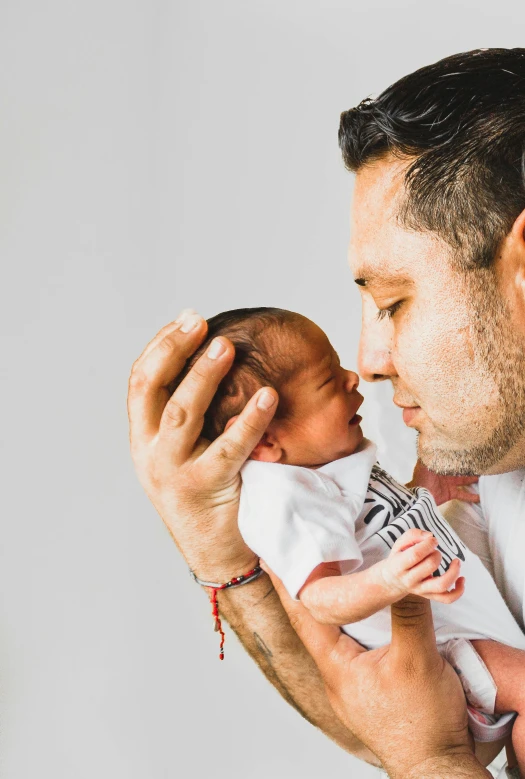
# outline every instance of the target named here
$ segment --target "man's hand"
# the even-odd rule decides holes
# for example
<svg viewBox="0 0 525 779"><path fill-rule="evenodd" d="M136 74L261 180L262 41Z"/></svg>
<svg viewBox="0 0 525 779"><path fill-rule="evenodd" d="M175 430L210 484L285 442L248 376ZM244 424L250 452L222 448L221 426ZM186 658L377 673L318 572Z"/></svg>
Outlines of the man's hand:
<svg viewBox="0 0 525 779"><path fill-rule="evenodd" d="M409 594L416 595L442 603L453 603L464 593L464 577L459 577L460 562L457 558L452 561L447 571L440 576L432 576L441 563L442 556L437 548L439 541L429 532L414 528L407 531L397 540L387 558L377 564L388 588L397 601Z"/></svg>
<svg viewBox="0 0 525 779"><path fill-rule="evenodd" d="M296 631L318 666L325 684L330 702L343 723L373 752L380 758L391 779L456 779L460 777L491 777L474 757L468 732L465 697L459 679L449 664L441 658L437 650L430 608L428 600L410 596L392 606L392 644L388 647L366 651L336 627L318 624L301 604L291 599L279 580L268 571Z"/></svg>
<svg viewBox="0 0 525 779"><path fill-rule="evenodd" d="M411 487L420 486L426 488L432 495L438 506L451 500L456 499L471 503L479 503L479 495L463 489L478 482L478 476L443 476L431 471L418 459L415 467L412 479L406 486Z"/></svg>
<svg viewBox="0 0 525 779"><path fill-rule="evenodd" d="M237 528L237 519L240 484L239 470L262 436L277 407L277 394L272 388L259 390L233 425L211 445L200 437L204 414L219 384L233 363L234 349L228 339L216 338L171 397L167 388L205 337L207 323L194 312L186 309L177 320L161 330L134 364L129 383L128 406L132 457L141 483L189 565L201 579L223 582L253 567L256 557L243 541Z"/></svg>

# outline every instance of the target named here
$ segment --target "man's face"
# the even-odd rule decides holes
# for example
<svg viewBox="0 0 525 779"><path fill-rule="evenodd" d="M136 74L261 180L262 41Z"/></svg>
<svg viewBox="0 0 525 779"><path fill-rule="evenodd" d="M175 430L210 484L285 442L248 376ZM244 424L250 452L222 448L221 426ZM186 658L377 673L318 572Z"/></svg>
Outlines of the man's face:
<svg viewBox="0 0 525 779"><path fill-rule="evenodd" d="M453 265L451 247L432 233L405 229L398 220L397 214L404 191L404 174L407 164L398 160L386 159L362 168L356 176L349 256L352 271L362 293L363 315L359 359L359 370L367 381L390 379L394 387L394 402L403 408L404 422L418 431L418 454L431 469L447 473L490 473L523 465L523 424L525 420L525 396L522 358L518 369L519 379L509 382L508 375L523 349L515 334L494 274L490 271L476 271L467 276Z"/></svg>

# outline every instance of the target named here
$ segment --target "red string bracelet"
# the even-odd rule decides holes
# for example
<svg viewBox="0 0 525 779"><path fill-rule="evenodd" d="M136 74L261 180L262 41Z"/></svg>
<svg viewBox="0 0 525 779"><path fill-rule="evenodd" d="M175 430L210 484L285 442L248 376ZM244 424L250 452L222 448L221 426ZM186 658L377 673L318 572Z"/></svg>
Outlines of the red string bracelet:
<svg viewBox="0 0 525 779"><path fill-rule="evenodd" d="M220 643L220 660L224 660L224 647L225 635L223 630L219 613L217 595L218 591L246 584L256 579L264 572L258 563L254 568L244 574L234 578L226 583L219 583L207 582L199 579L194 572L190 569L190 575L198 584L211 590L209 597L212 608L212 613L215 623L215 631L220 633L221 638Z"/></svg>

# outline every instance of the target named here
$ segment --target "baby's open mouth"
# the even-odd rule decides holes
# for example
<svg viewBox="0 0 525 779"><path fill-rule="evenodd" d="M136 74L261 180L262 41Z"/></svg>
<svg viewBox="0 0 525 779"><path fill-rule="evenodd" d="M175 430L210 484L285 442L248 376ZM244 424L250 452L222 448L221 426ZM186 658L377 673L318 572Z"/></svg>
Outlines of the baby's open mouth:
<svg viewBox="0 0 525 779"><path fill-rule="evenodd" d="M364 401L364 398L358 392L359 401L356 408L356 412L352 418L350 419L349 424L351 426L355 426L359 424L362 420L362 418L357 412Z"/></svg>

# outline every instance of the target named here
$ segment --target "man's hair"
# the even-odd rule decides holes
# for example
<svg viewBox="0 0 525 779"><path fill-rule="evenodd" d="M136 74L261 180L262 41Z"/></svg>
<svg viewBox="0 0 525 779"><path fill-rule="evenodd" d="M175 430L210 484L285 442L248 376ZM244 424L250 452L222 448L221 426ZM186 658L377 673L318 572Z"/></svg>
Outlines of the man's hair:
<svg viewBox="0 0 525 779"><path fill-rule="evenodd" d="M494 261L500 244L525 206L525 48L476 50L448 57L402 78L375 99L365 99L356 107L342 113L339 130L339 143L346 167L353 172L390 154L413 160L405 175L406 195L399 211L400 222L408 228L433 231L452 246L462 269L489 268Z"/></svg>
<svg viewBox="0 0 525 779"><path fill-rule="evenodd" d="M216 336L226 336L235 346L235 357L231 368L222 381L205 415L202 435L212 441L221 434L230 418L240 413L252 395L262 386L270 386L279 391L297 370L300 364L290 345L290 333L300 335L306 319L299 314L278 308L259 307L232 310L221 313L207 320L208 330L206 339L188 361L181 373L170 386L170 393L174 391ZM280 397L276 417L281 418L287 413L285 404Z"/></svg>

